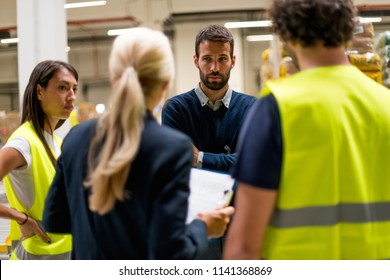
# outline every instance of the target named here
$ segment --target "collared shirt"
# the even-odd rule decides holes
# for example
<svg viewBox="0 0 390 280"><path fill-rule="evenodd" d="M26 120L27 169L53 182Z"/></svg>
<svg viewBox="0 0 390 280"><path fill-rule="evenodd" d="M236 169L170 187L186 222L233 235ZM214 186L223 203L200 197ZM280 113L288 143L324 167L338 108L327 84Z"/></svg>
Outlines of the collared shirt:
<svg viewBox="0 0 390 280"><path fill-rule="evenodd" d="M223 104L226 108L229 108L230 101L232 96L232 90L230 86L229 86L227 91L223 98L218 100L214 103L208 98L201 88L199 84L195 87L195 92L200 102L202 107L206 105L212 109L213 111L217 111Z"/></svg>
<svg viewBox="0 0 390 280"><path fill-rule="evenodd" d="M227 108L229 108L230 101L232 96L232 90L230 86L229 86L227 91L223 98L218 100L214 103L209 99L203 91L198 82L198 84L195 88L195 92L200 102L202 107L206 105L214 111L216 111L223 105ZM203 151L199 151L197 159L197 168L202 168L203 159L204 153Z"/></svg>
<svg viewBox="0 0 390 280"><path fill-rule="evenodd" d="M202 167L215 170L228 171L235 160L236 156L236 148L238 136L243 122L249 109L256 100L257 97L235 91L232 86L230 103L227 109L223 104L218 111L214 111L207 106L202 106L194 87L188 91L170 98L165 104L162 114L162 123L170 127L181 131L190 136L195 147L204 152ZM197 151L195 149L194 166L198 165L196 155ZM226 154L229 149L231 154ZM223 95L216 99L223 98Z"/></svg>

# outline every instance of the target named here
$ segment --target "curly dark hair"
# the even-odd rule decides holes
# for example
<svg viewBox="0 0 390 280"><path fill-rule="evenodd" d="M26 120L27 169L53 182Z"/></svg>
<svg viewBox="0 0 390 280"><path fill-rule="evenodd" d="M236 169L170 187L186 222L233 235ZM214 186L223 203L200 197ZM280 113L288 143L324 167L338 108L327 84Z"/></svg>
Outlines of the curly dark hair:
<svg viewBox="0 0 390 280"><path fill-rule="evenodd" d="M352 0L274 0L269 10L269 14L273 24L272 27L273 31L280 36L283 41L298 41L302 46L307 47L312 46L321 41L325 47L336 47L344 44L351 39L354 26L354 19L356 15L356 10L353 4Z"/></svg>

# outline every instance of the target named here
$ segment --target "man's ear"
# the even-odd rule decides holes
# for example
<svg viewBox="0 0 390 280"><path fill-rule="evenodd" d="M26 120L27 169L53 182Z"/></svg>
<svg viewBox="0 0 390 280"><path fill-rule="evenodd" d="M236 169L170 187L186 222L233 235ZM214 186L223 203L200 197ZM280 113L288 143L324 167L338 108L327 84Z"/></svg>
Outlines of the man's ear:
<svg viewBox="0 0 390 280"><path fill-rule="evenodd" d="M233 55L232 60L231 69L234 68L236 60L236 55Z"/></svg>
<svg viewBox="0 0 390 280"><path fill-rule="evenodd" d="M199 61L197 56L196 55L195 53L193 56L194 65L199 69L199 65L198 61Z"/></svg>
<svg viewBox="0 0 390 280"><path fill-rule="evenodd" d="M285 42L286 45L288 49L294 53L295 53L295 50L298 45L299 47L299 42L295 40L290 40L292 41Z"/></svg>

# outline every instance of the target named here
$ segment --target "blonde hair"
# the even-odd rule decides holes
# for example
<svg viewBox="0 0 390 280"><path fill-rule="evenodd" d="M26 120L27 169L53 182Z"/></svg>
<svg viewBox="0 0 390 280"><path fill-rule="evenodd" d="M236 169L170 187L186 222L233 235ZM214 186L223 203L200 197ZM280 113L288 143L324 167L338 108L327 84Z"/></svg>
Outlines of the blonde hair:
<svg viewBox="0 0 390 280"><path fill-rule="evenodd" d="M122 201L129 197L124 188L130 169L139 149L146 111L145 99L154 98L154 93L162 88L164 83L172 81L174 74L174 62L169 40L162 32L146 28L132 28L126 33L116 38L113 44L109 61L109 69L112 88L111 107L98 121L96 134L92 140L88 156L89 172L84 186L92 188L89 200L89 209L103 215L110 211L114 206L117 200Z"/></svg>

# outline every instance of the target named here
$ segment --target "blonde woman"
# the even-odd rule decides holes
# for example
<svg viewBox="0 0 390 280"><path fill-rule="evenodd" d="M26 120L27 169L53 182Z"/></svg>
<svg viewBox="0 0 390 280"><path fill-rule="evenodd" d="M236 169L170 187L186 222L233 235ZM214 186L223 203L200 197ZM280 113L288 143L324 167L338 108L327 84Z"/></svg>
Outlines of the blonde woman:
<svg viewBox="0 0 390 280"><path fill-rule="evenodd" d="M192 159L192 148L190 140L183 134L167 127L161 127L152 115L153 110L162 100L174 76L174 61L169 41L163 33L146 28L133 28L125 34L117 37L112 47L109 63L110 78L112 86L112 92L110 108L98 121L90 121L80 124L71 130L64 142L62 154L58 162L55 179L46 202L44 217L44 228L50 232L72 233L74 239L73 258L78 259L192 259L207 248L207 237L222 236L234 208L229 207L198 215L198 219L186 226L187 201L189 193L188 183Z"/></svg>

